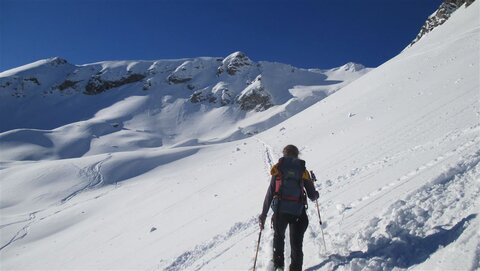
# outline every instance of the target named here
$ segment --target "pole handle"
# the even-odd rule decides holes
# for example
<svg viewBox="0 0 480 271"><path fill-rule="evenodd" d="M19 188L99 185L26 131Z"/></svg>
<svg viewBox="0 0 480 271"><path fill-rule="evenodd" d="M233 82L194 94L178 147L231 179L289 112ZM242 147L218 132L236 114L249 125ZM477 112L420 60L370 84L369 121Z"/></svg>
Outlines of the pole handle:
<svg viewBox="0 0 480 271"><path fill-rule="evenodd" d="M310 170L310 173L312 181L316 182L317 180L316 176L313 171L314 170Z"/></svg>

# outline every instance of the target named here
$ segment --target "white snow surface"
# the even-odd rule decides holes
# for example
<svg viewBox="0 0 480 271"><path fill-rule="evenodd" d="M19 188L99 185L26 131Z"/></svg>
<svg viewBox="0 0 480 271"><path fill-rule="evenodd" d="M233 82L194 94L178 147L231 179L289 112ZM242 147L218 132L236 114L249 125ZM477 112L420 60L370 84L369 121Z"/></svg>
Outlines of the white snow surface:
<svg viewBox="0 0 480 271"><path fill-rule="evenodd" d="M479 15L480 5L477 0L470 7L458 9L447 22L389 61L360 77L358 65L347 65L348 69L304 70L278 63L264 63L241 66L232 78L225 72L231 62L208 58L160 61L105 62L76 66L64 62L62 69L42 61L1 73L2 85L14 77L28 78L34 72L41 82L56 82L58 74L81 77L92 70L110 78L125 76L125 70L165 72L165 77L147 77L153 87L146 92L133 83L90 97L75 91L42 95L33 81L27 79L21 98L12 97L10 92L1 91L2 132L0 136L0 269L56 269L225 270L248 270L252 268L259 230L257 220L269 181L269 168L279 157L284 144L297 144L308 168L316 173L326 244L325 251L315 206L312 202L308 211L310 223L304 238L304 270L478 270L480 266L480 101L480 28ZM239 93L248 92L262 83L275 105L264 111L241 111L234 105L188 104L185 86L169 85L164 79L173 73L179 78L188 77L207 92L218 93L225 85ZM258 270L271 270L273 231L268 220L262 235L257 266ZM217 81L195 72L197 66L215 72L220 65L225 69ZM285 78L284 73L293 69L298 77ZM255 63L247 58L242 63Z"/></svg>

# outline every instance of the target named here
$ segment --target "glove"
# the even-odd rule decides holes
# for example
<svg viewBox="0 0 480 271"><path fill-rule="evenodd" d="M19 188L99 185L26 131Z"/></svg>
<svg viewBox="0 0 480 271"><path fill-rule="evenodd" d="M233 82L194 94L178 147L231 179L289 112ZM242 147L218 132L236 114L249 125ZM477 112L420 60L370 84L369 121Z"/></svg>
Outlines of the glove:
<svg viewBox="0 0 480 271"><path fill-rule="evenodd" d="M313 201L317 200L319 197L319 192L317 191L315 191L314 196L312 200Z"/></svg>
<svg viewBox="0 0 480 271"><path fill-rule="evenodd" d="M266 217L262 215L260 215L259 218L259 226L262 231L264 229L264 225L265 223Z"/></svg>

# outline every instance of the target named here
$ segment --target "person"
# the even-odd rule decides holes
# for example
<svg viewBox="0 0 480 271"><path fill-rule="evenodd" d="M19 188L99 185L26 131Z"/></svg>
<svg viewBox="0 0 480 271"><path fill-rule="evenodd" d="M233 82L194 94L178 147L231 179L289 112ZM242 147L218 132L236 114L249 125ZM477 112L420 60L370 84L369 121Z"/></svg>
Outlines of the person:
<svg viewBox="0 0 480 271"><path fill-rule="evenodd" d="M283 157L279 159L279 162L272 167L271 172L272 177L264 200L262 212L259 218L260 229L263 230L269 209L272 208L274 213L272 217L272 226L274 230L273 253L273 261L275 270L283 270L284 266L284 248L285 232L288 225L290 234L291 258L290 271L302 270L303 260L303 250L302 250L304 234L308 226L308 218L306 212L307 205L305 191L309 199L313 201L317 200L319 195L308 172L305 167L305 161L298 158L299 154L298 148L293 145L287 145L283 150Z"/></svg>

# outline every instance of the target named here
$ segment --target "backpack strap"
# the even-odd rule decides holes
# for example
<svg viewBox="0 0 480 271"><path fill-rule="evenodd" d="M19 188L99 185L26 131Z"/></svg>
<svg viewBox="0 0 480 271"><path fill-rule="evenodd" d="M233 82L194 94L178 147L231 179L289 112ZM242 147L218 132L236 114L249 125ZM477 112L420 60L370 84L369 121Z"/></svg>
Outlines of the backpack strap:
<svg viewBox="0 0 480 271"><path fill-rule="evenodd" d="M302 191L301 198L303 199L301 199L305 206L305 209L308 209L308 204L307 197L305 191L304 180L303 176L306 171L308 175L308 171L306 170L305 161L303 160L301 160L302 174L300 182L301 182L301 187Z"/></svg>
<svg viewBox="0 0 480 271"><path fill-rule="evenodd" d="M282 179L283 176L282 175L281 166L283 161L283 157L281 158L280 158L276 166L278 171L276 176L275 177L275 191L274 195L278 197L281 193Z"/></svg>

